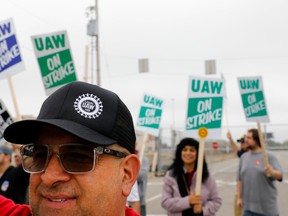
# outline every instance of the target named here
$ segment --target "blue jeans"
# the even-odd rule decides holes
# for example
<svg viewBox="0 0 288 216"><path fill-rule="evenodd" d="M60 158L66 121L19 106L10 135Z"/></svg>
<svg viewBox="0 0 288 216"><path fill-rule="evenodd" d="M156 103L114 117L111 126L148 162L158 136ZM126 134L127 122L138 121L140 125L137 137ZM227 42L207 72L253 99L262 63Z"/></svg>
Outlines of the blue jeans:
<svg viewBox="0 0 288 216"><path fill-rule="evenodd" d="M247 210L245 210L243 214L243 216L265 216L267 215L252 212Z"/></svg>

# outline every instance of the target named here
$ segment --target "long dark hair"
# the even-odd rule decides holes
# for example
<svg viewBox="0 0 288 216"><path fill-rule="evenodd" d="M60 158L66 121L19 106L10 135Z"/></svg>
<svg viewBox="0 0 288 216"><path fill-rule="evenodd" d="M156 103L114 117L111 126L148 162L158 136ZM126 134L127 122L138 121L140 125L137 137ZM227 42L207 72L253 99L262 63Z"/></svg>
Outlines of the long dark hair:
<svg viewBox="0 0 288 216"><path fill-rule="evenodd" d="M258 130L256 129L249 129L248 132L252 133L252 137L253 139L257 144L261 149L261 145L260 138L258 132Z"/></svg>
<svg viewBox="0 0 288 216"><path fill-rule="evenodd" d="M177 146L175 154L175 157L173 162L168 169L168 170L172 170L172 171L171 175L177 178L182 178L183 168L184 163L181 157L181 153L182 151L185 146L194 146L197 152L197 157L195 162L194 171L196 172L198 162L198 158L199 142L196 140L192 138L183 138ZM209 174L208 167L204 156L203 161L202 181L203 184L209 176Z"/></svg>

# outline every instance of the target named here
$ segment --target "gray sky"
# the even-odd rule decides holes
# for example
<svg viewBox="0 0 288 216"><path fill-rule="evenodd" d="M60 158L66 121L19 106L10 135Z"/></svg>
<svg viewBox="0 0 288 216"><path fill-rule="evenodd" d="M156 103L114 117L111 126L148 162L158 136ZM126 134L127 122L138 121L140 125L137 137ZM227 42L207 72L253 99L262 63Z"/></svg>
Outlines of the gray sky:
<svg viewBox="0 0 288 216"><path fill-rule="evenodd" d="M224 114L223 125L231 128L234 137L240 136L247 128L256 127L256 124L246 123L237 82L237 77L244 76L262 76L270 120L267 126L268 130L273 131L276 138L280 140L287 139L288 119L287 111L288 107L287 93L288 89L288 33L286 21L288 20L288 2L284 0L181 0L124 0L120 1L106 0L99 0L100 44L102 86L116 92L123 100L131 110L135 123L138 116L141 98L144 92L153 94L165 100L165 106L161 126L167 128L173 126L180 129L184 129L185 125L188 79L189 75L204 76L204 61L208 59L217 59L217 77L222 73L226 79L227 99L227 110ZM81 0L70 1L2 0L1 5L0 21L13 17L22 55L26 70L12 77L17 100L21 114L32 114L37 115L43 101L46 97L30 36L34 35L67 30L78 79L83 81L85 60L85 46L90 44L90 39L86 34L86 26L89 19L85 16L86 8L94 5L95 1ZM4 102L13 116L15 112L7 79L0 79L0 97ZM138 74L138 58L150 58L150 72L146 74Z"/></svg>

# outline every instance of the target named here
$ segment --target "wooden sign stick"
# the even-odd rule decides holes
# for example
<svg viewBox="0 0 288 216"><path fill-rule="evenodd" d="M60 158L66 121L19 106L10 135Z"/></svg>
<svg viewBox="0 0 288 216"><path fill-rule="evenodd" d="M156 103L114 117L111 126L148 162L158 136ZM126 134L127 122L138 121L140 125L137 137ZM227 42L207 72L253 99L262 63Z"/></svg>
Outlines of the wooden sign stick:
<svg viewBox="0 0 288 216"><path fill-rule="evenodd" d="M229 125L228 116L228 112L227 105L228 107L227 102L227 101L228 100L224 99L224 104L223 109L224 107L224 112L226 123L227 130L229 130Z"/></svg>
<svg viewBox="0 0 288 216"><path fill-rule="evenodd" d="M259 137L261 146L262 154L263 154L264 164L266 167L269 163L267 153L266 148L264 136L261 130L261 126L259 122L257 122L258 132ZM271 177L269 176L271 175L267 174L268 177Z"/></svg>
<svg viewBox="0 0 288 216"><path fill-rule="evenodd" d="M149 139L149 135L148 133L144 133L143 136L142 140L141 147L139 154L139 159L141 164L144 156L146 143L147 143Z"/></svg>
<svg viewBox="0 0 288 216"><path fill-rule="evenodd" d="M12 80L11 76L9 74L8 79L9 85L12 96L13 101L16 114L16 119L17 121L21 120L21 117L18 106L15 94Z"/></svg>
<svg viewBox="0 0 288 216"><path fill-rule="evenodd" d="M205 138L200 138L198 154L197 171L196 185L195 190L195 194L200 196L201 192L202 176L203 168L204 152Z"/></svg>
<svg viewBox="0 0 288 216"><path fill-rule="evenodd" d="M89 48L87 44L85 47L85 59L84 72L84 76L83 78L85 82L92 83L92 81L90 82L88 82L88 73L89 57Z"/></svg>

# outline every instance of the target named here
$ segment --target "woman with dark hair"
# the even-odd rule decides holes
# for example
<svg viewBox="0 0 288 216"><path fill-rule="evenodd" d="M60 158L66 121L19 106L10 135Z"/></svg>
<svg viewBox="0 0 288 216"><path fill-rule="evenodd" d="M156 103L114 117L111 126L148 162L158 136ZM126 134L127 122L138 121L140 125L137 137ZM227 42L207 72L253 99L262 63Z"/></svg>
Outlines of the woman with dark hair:
<svg viewBox="0 0 288 216"><path fill-rule="evenodd" d="M198 141L192 138L183 138L177 146L174 160L170 167L169 167L163 180L164 182L162 193L162 199L161 204L163 208L167 210L167 216L191 216L196 215L211 216L215 216L215 214L219 209L222 203L222 199L219 195L215 180L209 173L205 157L203 160L202 183L201 188L201 195L195 195L195 190L197 171L197 167L199 143Z"/></svg>

